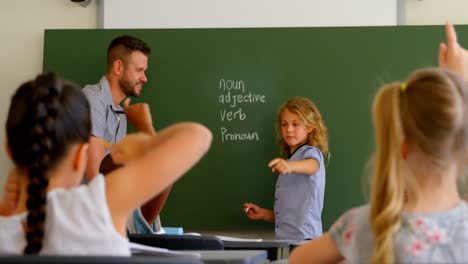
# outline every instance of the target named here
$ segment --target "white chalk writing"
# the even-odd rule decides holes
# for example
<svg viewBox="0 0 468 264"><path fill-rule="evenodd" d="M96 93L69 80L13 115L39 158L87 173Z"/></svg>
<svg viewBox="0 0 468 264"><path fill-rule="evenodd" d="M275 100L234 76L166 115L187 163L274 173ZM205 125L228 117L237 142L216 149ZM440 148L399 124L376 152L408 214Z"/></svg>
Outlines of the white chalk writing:
<svg viewBox="0 0 468 264"><path fill-rule="evenodd" d="M266 103L266 95L259 93L255 93L255 91L248 91L249 88L244 80L230 80L222 78L218 80L218 91L222 92L218 95L218 103L222 106L219 111L219 115L221 122L227 125L220 128L221 142L226 143L226 142L247 141L259 141L260 139L259 133L253 128L250 129L254 131L233 131L237 129L225 127L229 124L239 124L238 122L246 121L248 119L248 115L241 106L249 104L262 104ZM241 125L236 127L242 127Z"/></svg>

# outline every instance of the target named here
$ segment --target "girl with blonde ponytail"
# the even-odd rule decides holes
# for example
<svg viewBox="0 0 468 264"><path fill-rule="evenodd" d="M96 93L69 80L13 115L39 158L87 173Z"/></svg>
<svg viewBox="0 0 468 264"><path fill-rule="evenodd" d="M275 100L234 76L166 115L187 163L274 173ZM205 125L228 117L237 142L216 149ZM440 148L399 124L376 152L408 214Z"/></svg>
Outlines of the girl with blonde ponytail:
<svg viewBox="0 0 468 264"><path fill-rule="evenodd" d="M344 259L350 263L432 263L436 262L451 263L467 262L468 252L468 204L459 197L457 182L467 159L468 149L468 88L463 82L467 80L468 52L458 45L453 27L448 23L446 27L448 45L441 44L439 55L439 68L423 69L413 72L405 82L397 82L386 85L378 91L372 108L376 148L373 159L370 204L352 209L339 218L326 234L294 250L290 256L289 263L334 263Z"/></svg>

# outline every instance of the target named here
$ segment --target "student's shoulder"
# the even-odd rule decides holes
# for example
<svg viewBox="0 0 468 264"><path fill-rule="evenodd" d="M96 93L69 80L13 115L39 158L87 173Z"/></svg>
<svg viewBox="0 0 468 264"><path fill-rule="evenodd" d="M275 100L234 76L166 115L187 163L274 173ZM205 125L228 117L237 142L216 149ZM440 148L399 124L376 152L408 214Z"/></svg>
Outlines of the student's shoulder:
<svg viewBox="0 0 468 264"><path fill-rule="evenodd" d="M354 207L353 207L345 211L340 218L347 219L351 219L354 221L360 221L363 219L368 219L369 213L370 208L368 204L363 205Z"/></svg>
<svg viewBox="0 0 468 264"><path fill-rule="evenodd" d="M340 248L344 248L345 244L348 245L355 245L356 243L371 244L369 235L370 231L369 216L369 205L362 205L364 206L355 207L348 210L339 217L330 228L329 233L334 241Z"/></svg>
<svg viewBox="0 0 468 264"><path fill-rule="evenodd" d="M364 205L351 208L347 210L337 219L333 225L332 224L331 230L335 229L340 229L347 226L354 226L356 227L360 225L367 225L368 223L369 209L369 205Z"/></svg>
<svg viewBox="0 0 468 264"><path fill-rule="evenodd" d="M106 197L106 188L105 179L102 174L98 174L88 184L84 184L68 189L58 189L48 193L47 202L48 212L54 212L48 216L56 231L60 233L77 232L73 230L79 230L81 234L102 234L104 238L110 232L116 232L113 228L109 229L112 225L112 219L109 207L108 208Z"/></svg>
<svg viewBox="0 0 468 264"><path fill-rule="evenodd" d="M463 216L464 220L465 218L467 223L468 223L468 201L466 200L462 200L461 204L459 205L460 211L459 209L460 213L459 214Z"/></svg>
<svg viewBox="0 0 468 264"><path fill-rule="evenodd" d="M68 189L56 189L48 193L48 201L54 201L60 203L67 202L74 203L74 200L78 197L81 202L85 203L87 202L92 203L101 196L102 196L105 190L105 180L103 174L98 174L87 184L82 184L78 186Z"/></svg>
<svg viewBox="0 0 468 264"><path fill-rule="evenodd" d="M300 150L305 151L312 150L317 151L321 153L320 149L314 146L310 145L303 145L300 149Z"/></svg>
<svg viewBox="0 0 468 264"><path fill-rule="evenodd" d="M305 145L301 147L300 147L298 151L297 152L298 156L302 159L309 158L313 158L318 160L321 161L323 160L323 155L319 148L309 145Z"/></svg>
<svg viewBox="0 0 468 264"><path fill-rule="evenodd" d="M101 174L94 177L92 181L87 184L83 184L69 189L57 189L52 191L47 194L47 204L48 210L53 211L56 216L51 218L54 222L66 224L66 223L76 221L82 218L84 214L92 216L83 221L89 223L96 224L96 221L103 221L107 222L110 217L106 199L106 189L104 176ZM77 223L78 227L84 223Z"/></svg>

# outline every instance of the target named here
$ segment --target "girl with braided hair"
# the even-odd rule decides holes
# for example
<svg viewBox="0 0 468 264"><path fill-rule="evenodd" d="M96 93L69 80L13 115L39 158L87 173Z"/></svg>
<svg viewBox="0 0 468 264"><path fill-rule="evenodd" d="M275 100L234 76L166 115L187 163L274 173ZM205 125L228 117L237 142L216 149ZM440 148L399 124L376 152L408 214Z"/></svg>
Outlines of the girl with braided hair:
<svg viewBox="0 0 468 264"><path fill-rule="evenodd" d="M165 189L195 164L208 149L211 142L211 132L200 124L190 123L180 123L164 129L156 136L139 133L130 135L111 147L110 152L115 161L127 165L110 173L105 177L100 173L87 185L79 185L84 175L87 159L87 151L91 128L89 105L86 98L79 88L51 73L38 75L35 80L27 82L20 86L12 98L6 126L7 132L7 149L14 163L18 181L19 196L16 208L9 216L0 216L0 254L131 255L126 234L126 223L128 215L136 208Z"/></svg>

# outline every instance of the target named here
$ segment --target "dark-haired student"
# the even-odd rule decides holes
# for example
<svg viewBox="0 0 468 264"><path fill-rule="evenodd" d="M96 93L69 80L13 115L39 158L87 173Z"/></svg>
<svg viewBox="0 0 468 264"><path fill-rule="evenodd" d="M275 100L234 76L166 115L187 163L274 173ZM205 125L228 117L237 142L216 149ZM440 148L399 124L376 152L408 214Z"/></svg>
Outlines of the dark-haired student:
<svg viewBox="0 0 468 264"><path fill-rule="evenodd" d="M212 136L210 131L202 125L194 123L178 123L162 130L156 135L141 133L128 135L109 149L114 161L126 165L104 176L98 173L87 185L80 185L86 166L91 129L90 111L88 101L79 88L51 73L45 73L21 85L16 91L12 98L6 124L7 146L8 152L14 163L17 176L19 198L14 211L8 216L0 216L0 254L83 255L130 255L126 224L128 216L135 209L164 190L191 168L206 152L211 144ZM183 147L185 152L177 151Z"/></svg>

